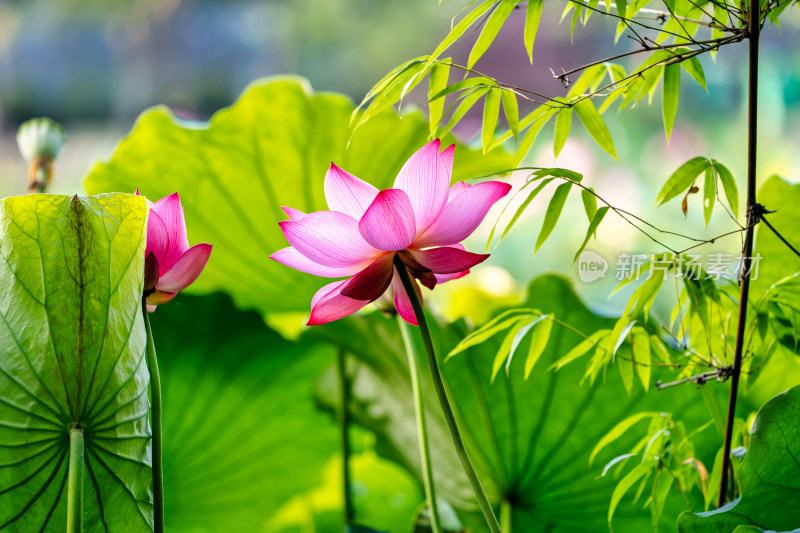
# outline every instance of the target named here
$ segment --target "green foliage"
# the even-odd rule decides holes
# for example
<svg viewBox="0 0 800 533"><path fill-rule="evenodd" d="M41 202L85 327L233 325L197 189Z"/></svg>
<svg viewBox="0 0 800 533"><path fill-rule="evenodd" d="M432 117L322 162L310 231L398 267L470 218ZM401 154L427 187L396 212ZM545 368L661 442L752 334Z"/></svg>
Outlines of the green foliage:
<svg viewBox="0 0 800 533"><path fill-rule="evenodd" d="M152 532L152 486L147 369L145 362L145 330L141 312L146 211L144 199L130 194L89 197L40 195L7 198L0 203L0 238L3 260L0 264L0 283L2 290L0 387L0 528L16 532L64 532L66 521L69 431L74 426L84 429L85 465L83 470L84 532Z"/></svg>
<svg viewBox="0 0 800 533"><path fill-rule="evenodd" d="M703 209L706 226L709 222L716 202L721 200L719 196L719 184L721 183L730 211L735 218L738 208L738 188L732 174L723 164L716 160L703 157L696 157L689 160L679 167L669 178L657 196L656 205L659 206L684 193L682 205L682 210L685 216L688 211L688 195L699 192L699 187L694 184L701 173L704 177L703 194Z"/></svg>
<svg viewBox="0 0 800 533"><path fill-rule="evenodd" d="M759 412L753 425L751 444L738 472L741 491L741 497L717 510L699 514L685 513L678 518L678 528L681 533L712 533L755 531L759 530L788 531L800 525L800 464L797 459L800 454L800 429L796 423L800 414L800 387L795 387L771 399Z"/></svg>
<svg viewBox="0 0 800 533"><path fill-rule="evenodd" d="M313 399L313 382L331 360L332 350L315 343L290 343L269 329L257 313L237 311L228 296L216 295L201 297L179 295L175 301L158 309L151 317L162 379L165 489L167 530L177 532L216 532L283 531L281 524L269 521L296 496L321 484L326 466L338 449L338 433L335 422L316 408Z"/></svg>
<svg viewBox="0 0 800 533"><path fill-rule="evenodd" d="M553 322L548 341L527 380L521 363L513 363L507 377L499 373L493 383L491 376L499 345L476 331L470 344L442 364L442 371L469 451L489 497L498 507L503 500L511 506L513 531L536 523L551 531L599 531L607 528L607 507L617 482L588 467L590 453L595 444L622 419L643 409L649 412L676 405L699 426L698 411L675 391L649 396L638 393L627 399L620 378L609 373L605 383L579 386L581 371L572 366L555 373L546 368L582 339L572 330ZM403 347L394 322L373 314L314 328L309 334L326 339L348 350L360 362L354 366L352 416L378 435L382 452L421 476L415 442L413 405L408 392L410 386ZM532 304L547 315L590 333L612 327L613 322L590 313L579 301L566 280L551 275L537 279L530 287L530 298L523 309L514 309L493 319L496 334L533 321ZM448 501L459 513L465 526L477 532L483 531L472 492L455 455L437 405L431 401L426 412L432 449L434 474L438 495ZM614 520L616 532L651 530L650 518L634 511L626 500L622 502ZM439 354L448 353L464 335L462 326L433 326ZM333 406L335 395L328 380L322 381L319 393L322 402ZM536 342L535 332L550 319L536 321L529 336ZM423 382L428 398L433 398L431 386L426 377ZM602 450L597 457L605 462L614 456ZM633 446L637 441L623 434L621 442ZM674 511L676 503L670 494L666 505Z"/></svg>
<svg viewBox="0 0 800 533"><path fill-rule="evenodd" d="M305 211L325 210L323 180L331 161L380 188L389 188L404 161L426 141L429 127L418 114L408 114L402 118L393 113L384 113L365 124L351 136L347 123L354 106L343 96L325 93L314 94L302 78L280 78L253 83L233 106L217 112L205 127L176 120L164 107L144 112L127 138L123 139L109 160L95 165L84 183L89 192L138 190L154 200L176 191L182 195L190 241L214 243L215 249L205 270L191 290L202 292L226 290L240 307L257 309L262 312L306 310L312 296L322 281L269 260L267 255L287 245L276 221L286 218L279 207L290 205ZM460 180L487 174L511 167L510 157L499 151L487 157L459 146L455 156L454 179ZM454 142L452 137L444 137L444 143Z"/></svg>

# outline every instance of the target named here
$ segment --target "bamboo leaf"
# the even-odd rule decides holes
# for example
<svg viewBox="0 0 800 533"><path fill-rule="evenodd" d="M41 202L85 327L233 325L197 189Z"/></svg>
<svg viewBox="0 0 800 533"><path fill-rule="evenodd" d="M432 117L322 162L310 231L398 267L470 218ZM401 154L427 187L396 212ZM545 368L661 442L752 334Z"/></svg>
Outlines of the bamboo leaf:
<svg viewBox="0 0 800 533"><path fill-rule="evenodd" d="M598 209L591 221L584 240L574 257L572 265L576 263L580 255L586 247L592 235L596 233L597 228L610 208L607 205Z"/></svg>
<svg viewBox="0 0 800 533"><path fill-rule="evenodd" d="M555 361L546 371L558 371L567 365L573 362L587 353L592 349L598 347L604 339L609 336L612 331L605 329L595 332L570 350L567 354Z"/></svg>
<svg viewBox="0 0 800 533"><path fill-rule="evenodd" d="M484 0L468 14L458 22L438 46L430 56L426 68L443 52L464 35L464 33L490 9L497 4L497 0Z"/></svg>
<svg viewBox="0 0 800 533"><path fill-rule="evenodd" d="M503 361L505 361L505 366L506 376L510 376L510 368L513 357L517 349L527 333L546 317L540 315L528 321L521 322L509 332L495 358L492 377L492 382L494 382L495 377L499 368L503 366Z"/></svg>
<svg viewBox="0 0 800 533"><path fill-rule="evenodd" d="M703 157L695 157L682 165L673 173L662 188L657 197L656 202L656 206L662 205L666 202L678 196L688 189L699 175L707 168L710 163L708 159Z"/></svg>
<svg viewBox="0 0 800 533"><path fill-rule="evenodd" d="M481 98L490 91L490 87L478 87L469 92L462 97L460 102L451 117L446 127L440 134L445 135L449 133L461 120L466 114L477 102Z"/></svg>
<svg viewBox="0 0 800 533"><path fill-rule="evenodd" d="M552 178L542 180L532 192L528 196L525 200L518 208L511 220L504 230L500 238L500 242L514 226L520 217L530 204L547 184L548 184L554 180Z"/></svg>
<svg viewBox="0 0 800 533"><path fill-rule="evenodd" d="M550 315L541 317L545 320L538 321L531 335L531 341L528 354L525 363L524 376L526 380L528 379L537 362L538 362L548 343L553 324Z"/></svg>
<svg viewBox="0 0 800 533"><path fill-rule="evenodd" d="M449 79L450 65L444 62L440 62L435 64L431 70L428 93L429 103L428 102L429 114L429 124L431 137L435 137L438 127L443 115L445 100L442 98L434 99L433 96L446 89Z"/></svg>
<svg viewBox="0 0 800 533"><path fill-rule="evenodd" d="M499 116L501 101L503 91L500 89L490 89L486 96L483 113L483 121L481 138L482 142L483 152L486 153L491 146L494 135L496 129Z"/></svg>
<svg viewBox="0 0 800 533"><path fill-rule="evenodd" d="M614 158L618 160L612 137L605 123L590 99L586 98L578 102L574 107L576 114L592 137L598 144L602 148Z"/></svg>
<svg viewBox="0 0 800 533"><path fill-rule="evenodd" d="M669 141L673 128L678 107L680 87L680 66L675 64L665 66L663 86L662 105L662 115L667 141Z"/></svg>
<svg viewBox="0 0 800 533"><path fill-rule="evenodd" d="M517 0L500 0L496 7L486 22L482 31L474 45L470 53L467 67L472 68L475 64L483 55L492 43L508 17L514 9Z"/></svg>
<svg viewBox="0 0 800 533"><path fill-rule="evenodd" d="M569 106L561 109L557 112L555 126L554 143L553 145L554 157L557 158L564 146L570 131L572 120L572 110Z"/></svg>
<svg viewBox="0 0 800 533"><path fill-rule="evenodd" d="M647 333L640 330L634 332L631 343L632 357L635 362L638 376L646 393L649 388L651 377L651 366L652 362L649 337Z"/></svg>
<svg viewBox="0 0 800 533"><path fill-rule="evenodd" d="M516 141L518 141L520 128L518 104L516 94L510 90L502 90L502 101L504 113L510 130L513 134Z"/></svg>
<svg viewBox="0 0 800 533"><path fill-rule="evenodd" d="M541 17L543 4L543 0L529 0L526 12L524 31L524 44L529 57L530 63L533 64L533 59L532 54L534 43Z"/></svg>
<svg viewBox="0 0 800 533"><path fill-rule="evenodd" d="M656 412L639 412L624 419L618 423L597 442L590 455L589 460L589 465L593 464L594 460L602 449L621 437L630 429L640 421L653 418L660 415Z"/></svg>
<svg viewBox="0 0 800 533"><path fill-rule="evenodd" d="M497 87L498 85L495 80L482 76L476 76L459 81L440 90L429 97L429 103L440 99L449 94L455 93L466 89L483 86L486 87Z"/></svg>
<svg viewBox="0 0 800 533"><path fill-rule="evenodd" d="M701 87L708 92L708 90L702 65L697 57L691 57L680 62L680 64Z"/></svg>
<svg viewBox="0 0 800 533"><path fill-rule="evenodd" d="M519 321L531 315L531 310L521 308L507 311L499 315L484 325L461 340L455 348L449 352L445 360L449 359L469 348L475 346L484 342L496 334L512 326Z"/></svg>
<svg viewBox="0 0 800 533"><path fill-rule="evenodd" d="M705 170L703 202L705 223L706 227L708 226L713 210L716 199L716 183L715 168L713 165L709 165Z"/></svg>
<svg viewBox="0 0 800 533"><path fill-rule="evenodd" d="M547 239L552 232L558 220L570 190L573 184L569 182L558 186L546 210L543 224L535 245L535 252L537 252L541 246Z"/></svg>
<svg viewBox="0 0 800 533"><path fill-rule="evenodd" d="M589 222L591 223L597 211L597 198L592 187L581 191L581 195L586 215Z"/></svg>
<svg viewBox="0 0 800 533"><path fill-rule="evenodd" d="M721 182L729 206L734 216L738 216L739 204L738 191L736 182L730 170L718 161L712 159L712 163Z"/></svg>

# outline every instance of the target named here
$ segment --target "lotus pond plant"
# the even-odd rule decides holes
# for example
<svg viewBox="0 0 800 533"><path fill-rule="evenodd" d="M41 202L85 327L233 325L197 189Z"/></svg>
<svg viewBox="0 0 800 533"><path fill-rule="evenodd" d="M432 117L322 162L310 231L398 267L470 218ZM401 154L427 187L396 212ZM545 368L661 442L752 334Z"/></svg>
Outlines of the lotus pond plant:
<svg viewBox="0 0 800 533"><path fill-rule="evenodd" d="M279 250L270 257L297 270L325 277L352 276L347 279L330 283L321 288L312 299L309 325L320 325L350 315L379 298L391 287L395 307L400 317L409 324L419 326L435 388L457 452L491 530L500 533L500 527L465 447L442 378L422 304L422 295L416 280L431 290L438 284L465 276L471 268L487 259L489 255L467 252L461 244L480 224L491 207L512 189L508 183L489 181L471 185L461 181L451 186L455 145L441 151L440 139L435 139L421 148L406 161L394 182L394 189L380 190L332 164L325 178L324 188L329 210L305 214L288 206L283 208L290 220L279 223L284 235L292 246ZM421 453L425 467L425 489L434 533L442 531L438 516L420 391L415 383L414 389ZM417 370L413 355L408 355L412 381L417 382Z"/></svg>

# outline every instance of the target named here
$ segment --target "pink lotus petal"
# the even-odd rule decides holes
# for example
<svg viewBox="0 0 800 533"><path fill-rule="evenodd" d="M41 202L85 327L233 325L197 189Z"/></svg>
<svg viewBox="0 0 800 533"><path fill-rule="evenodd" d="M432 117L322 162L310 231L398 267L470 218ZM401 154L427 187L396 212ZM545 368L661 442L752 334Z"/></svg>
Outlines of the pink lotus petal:
<svg viewBox="0 0 800 533"><path fill-rule="evenodd" d="M358 228L365 240L375 248L386 251L397 251L402 250L409 246L416 236L416 229L415 218L412 206L406 193L398 189L389 189L380 192L366 211L358 224Z"/></svg>
<svg viewBox="0 0 800 533"><path fill-rule="evenodd" d="M350 278L346 284L342 286L340 293L345 296L358 300L364 300L373 301L380 297L387 289L391 281L393 270L393 259L395 254L387 254L372 263L357 274Z"/></svg>
<svg viewBox="0 0 800 533"><path fill-rule="evenodd" d="M459 194L471 186L465 182L461 181L452 185L449 191L448 198L448 203Z"/></svg>
<svg viewBox="0 0 800 533"><path fill-rule="evenodd" d="M160 276L156 287L159 291L178 292L184 289L193 283L201 273L207 262L212 249L212 245L203 243L192 247L179 257L172 267Z"/></svg>
<svg viewBox="0 0 800 533"><path fill-rule="evenodd" d="M281 208L290 220L298 220L306 215L306 213L296 209L289 207L281 206Z"/></svg>
<svg viewBox="0 0 800 533"><path fill-rule="evenodd" d="M470 270L463 270L465 271L455 273L445 274L434 274L437 282L437 285L461 278L465 276L470 273Z"/></svg>
<svg viewBox="0 0 800 533"><path fill-rule="evenodd" d="M340 294L340 287L348 280L343 280L327 284L319 290L312 299L312 306L311 315L307 323L310 326L323 324L340 319L357 311L369 303L369 301L354 300Z"/></svg>
<svg viewBox="0 0 800 533"><path fill-rule="evenodd" d="M157 201L151 208L161 219L166 227L169 240L169 248L165 256L158 258L162 271L168 270L172 265L189 247L183 210L178 193L176 192Z"/></svg>
<svg viewBox="0 0 800 533"><path fill-rule="evenodd" d="M427 144L410 157L400 171L394 183L394 188L404 190L407 194L415 215L418 234L422 234L434 221L442 210L447 201L452 171L452 151L446 155L440 154L440 141L437 139ZM445 167L449 160L451 167Z"/></svg>
<svg viewBox="0 0 800 533"><path fill-rule="evenodd" d="M287 247L272 254L270 258L291 268L317 276L332 278L350 276L360 271L366 265L356 265L344 267L330 267L316 263L303 255L293 247Z"/></svg>
<svg viewBox="0 0 800 533"><path fill-rule="evenodd" d="M324 182L324 192L329 209L347 214L358 220L362 217L378 193L378 189L338 167L332 163Z"/></svg>
<svg viewBox="0 0 800 533"><path fill-rule="evenodd" d="M158 306L154 305L147 304L146 306L149 313L151 313L155 312L155 311L157 307Z"/></svg>
<svg viewBox="0 0 800 533"><path fill-rule="evenodd" d="M447 204L440 215L427 231L420 238L415 241L414 246L421 248L436 246L444 246L458 243L470 235L479 225L493 204L510 192L511 186L507 183L490 181L476 184L465 189Z"/></svg>
<svg viewBox="0 0 800 533"><path fill-rule="evenodd" d="M395 268L391 284L394 297L395 306L400 316L409 324L417 326L418 324L410 299L409 299L399 275ZM419 299L422 303L422 294L415 280L412 277L412 283Z"/></svg>
<svg viewBox="0 0 800 533"><path fill-rule="evenodd" d="M177 292L172 292L157 290L156 291L148 295L146 301L149 310L149 306L155 306L159 305L164 304L172 300L177 294Z"/></svg>
<svg viewBox="0 0 800 533"><path fill-rule="evenodd" d="M437 274L449 274L458 273L468 269L486 260L490 254L477 254L456 248L443 246L444 247L431 248L424 250L415 250L412 253L416 261L429 270Z"/></svg>
<svg viewBox="0 0 800 533"><path fill-rule="evenodd" d="M148 214L147 231L147 236L145 257L152 252L159 263L159 267L161 267L161 262L167 255L169 248L169 241L167 229L164 223L160 217L155 211L151 209Z"/></svg>
<svg viewBox="0 0 800 533"><path fill-rule="evenodd" d="M278 222L287 241L300 253L318 264L331 267L345 267L362 264L373 259L380 253L366 242L359 231L359 223L353 218L343 213L331 211L319 211L310 213L298 220Z"/></svg>

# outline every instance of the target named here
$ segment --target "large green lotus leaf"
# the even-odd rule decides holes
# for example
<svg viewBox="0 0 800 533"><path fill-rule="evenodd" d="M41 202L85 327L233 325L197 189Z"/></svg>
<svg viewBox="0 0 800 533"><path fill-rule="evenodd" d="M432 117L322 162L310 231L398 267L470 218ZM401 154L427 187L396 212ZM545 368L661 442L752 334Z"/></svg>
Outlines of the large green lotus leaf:
<svg viewBox="0 0 800 533"><path fill-rule="evenodd" d="M796 209L800 202L800 185L791 184L777 176L771 176L758 191L758 201L768 209L777 211L764 216L781 234L785 238L797 248L800 248L800 210ZM755 251L761 255L758 267L758 277L754 282L755 287L765 289L771 284L785 277L800 271L800 258L791 251L769 228L762 224L758 228Z"/></svg>
<svg viewBox="0 0 800 533"><path fill-rule="evenodd" d="M213 242L215 249L202 276L192 288L202 291L224 290L233 296L238 305L263 312L307 310L313 293L326 281L293 270L268 259L269 254L287 245L277 223L286 217L279 207L290 206L306 212L327 209L323 192L324 175L332 162L380 188L390 188L396 174L406 159L427 141L428 126L417 112L400 117L390 111L375 118L350 137L349 120L354 105L341 94L313 93L304 79L286 77L256 82L247 88L235 104L216 113L207 125L178 121L165 107L143 112L129 136L122 140L109 160L94 167L84 182L88 192L131 191L138 189L153 200L178 190L182 198L191 242ZM512 167L510 156L504 154L484 156L460 146L456 151L454 177L461 180Z"/></svg>
<svg viewBox="0 0 800 533"><path fill-rule="evenodd" d="M335 424L327 414L318 410L313 399L314 382L333 356L330 347L310 342L290 343L268 328L258 313L238 311L228 296L212 295L207 297L186 296L180 300L160 307L151 317L162 380L166 527L172 533L191 532L249 533L275 530L266 525L279 508L296 496L318 485L332 456L338 451L338 432Z"/></svg>
<svg viewBox="0 0 800 533"><path fill-rule="evenodd" d="M606 532L608 508L616 481L612 475L600 477L603 463L628 451L633 441L645 434L633 432L599 454L592 469L588 458L597 441L622 419L637 411L671 411L691 429L705 422L701 396L686 389L645 393L640 391L629 398L615 368L593 385L579 386L585 368L580 364L568 365L555 374L545 369L583 338L566 329L555 325L548 346L527 382L523 377L522 358L511 366L510 379L501 373L492 385L490 376L497 345L489 341L455 356L441 366L470 455L491 501L499 507L501 500L511 503L515 532ZM377 433L382 451L420 476L413 408L406 359L395 321L373 314L321 326L309 332L347 349L360 363L353 372L353 419ZM456 456L427 372L422 370L437 493L452 504L475 531L485 531L472 490ZM537 308L581 329L587 335L599 329L613 327L614 321L594 314L583 305L565 278L544 275L533 282L527 307ZM630 505L631 496L616 511L613 522L615 533L652 531L649 511ZM448 353L465 334L463 328L432 325L440 357ZM684 504L671 496L661 524L664 531L674 530L674 521ZM330 379L321 381L317 392L324 403L332 401Z"/></svg>
<svg viewBox="0 0 800 533"><path fill-rule="evenodd" d="M739 470L739 478L741 497L717 510L700 514L685 513L680 516L678 525L680 533L727 533L733 531L758 531L751 527L737 528L737 526L754 526L771 531L788 531L800 527L800 385L773 398L760 409L753 426L752 438L747 454Z"/></svg>
<svg viewBox="0 0 800 533"><path fill-rule="evenodd" d="M133 533L152 531L152 485L147 370L145 360L145 332L141 311L146 214L144 199L128 194L113 194L87 198L45 195L7 198L0 203L0 530L14 532L64 532L66 525L66 486L70 427L78 425L85 429L84 506L85 531Z"/></svg>

